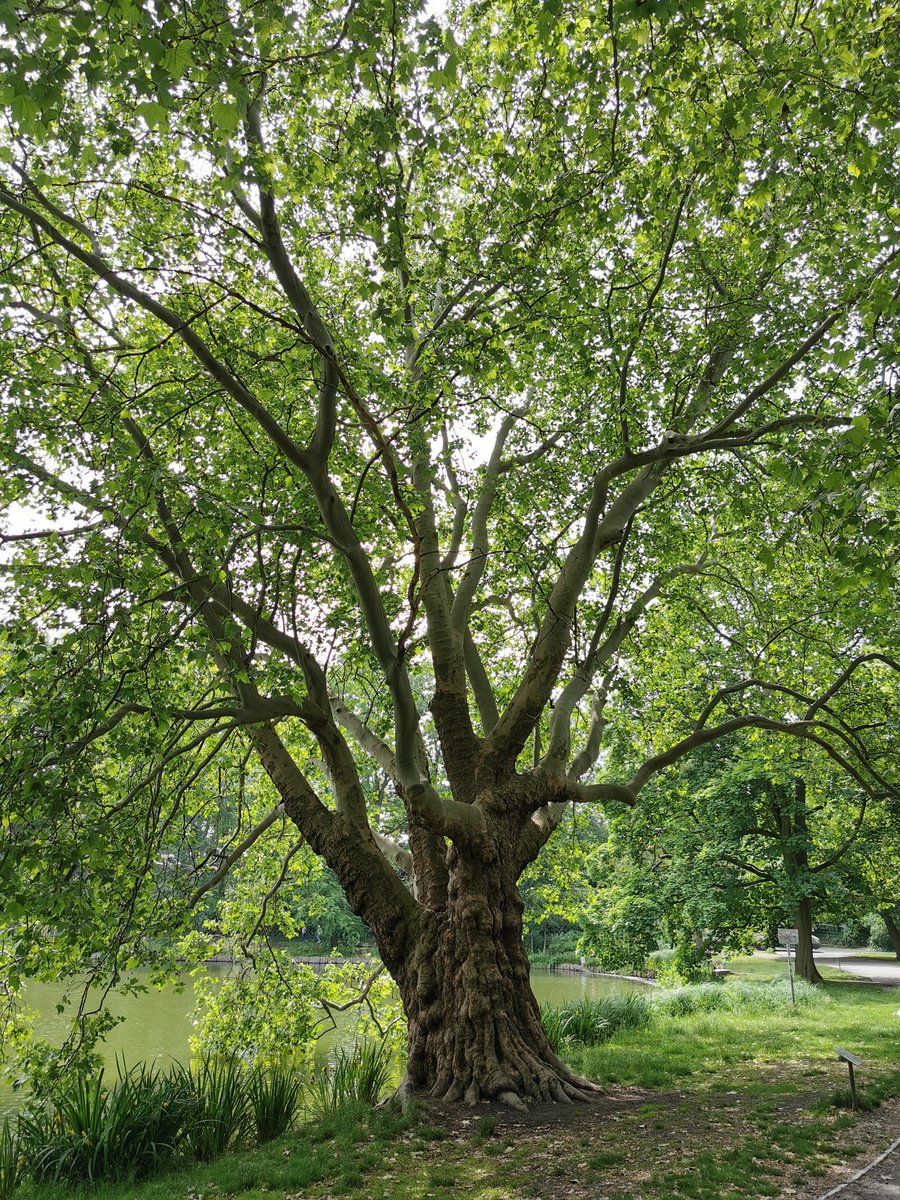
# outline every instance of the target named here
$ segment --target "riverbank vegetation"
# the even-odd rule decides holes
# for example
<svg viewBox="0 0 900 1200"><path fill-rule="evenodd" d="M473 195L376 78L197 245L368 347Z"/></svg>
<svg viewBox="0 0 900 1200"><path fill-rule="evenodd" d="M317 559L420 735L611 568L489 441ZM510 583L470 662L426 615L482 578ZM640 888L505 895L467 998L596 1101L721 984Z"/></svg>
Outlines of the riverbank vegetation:
<svg viewBox="0 0 900 1200"><path fill-rule="evenodd" d="M251 1121L253 1075L235 1065L169 1077L135 1072L124 1084L141 1112L140 1092L159 1097L166 1086L206 1093L191 1117L203 1112L209 1131L198 1140L175 1140L157 1160L145 1156L146 1170L136 1170L133 1155L116 1183L85 1172L91 1151L79 1129L79 1175L56 1169L61 1157L37 1152L37 1142L19 1144L24 1176L16 1200L40 1200L78 1194L72 1183L91 1180L91 1195L108 1200L189 1200L234 1195L246 1200L279 1200L290 1196L367 1198L373 1196L446 1198L463 1195L492 1200L561 1194L664 1198L682 1196L715 1200L736 1194L763 1197L828 1171L829 1165L855 1153L867 1142L870 1118L849 1113L845 1068L835 1057L835 1045L850 1046L865 1062L859 1073L862 1108L871 1110L899 1095L900 993L835 977L818 988L800 986L792 1006L782 963L756 958L734 960L735 975L726 981L610 998L601 1004L562 1011L557 1045L568 1062L604 1088L593 1104L568 1109L564 1121L539 1110L526 1115L501 1113L494 1107L455 1116L447 1107L399 1113L373 1110L370 1102L386 1088L385 1059L376 1049L344 1060L327 1085L283 1093L282 1116L293 1113L296 1126L273 1140ZM94 1160L112 1152L112 1139L97 1122L99 1089L76 1090L86 1138L101 1147ZM41 1121L49 1145L57 1112L75 1116L77 1110L45 1107ZM109 1094L104 1108L111 1123L124 1103ZM129 1177L162 1168L166 1174L143 1182ZM552 1036L552 1012L544 1018Z"/></svg>
<svg viewBox="0 0 900 1200"><path fill-rule="evenodd" d="M372 1107L383 1095L393 1069L387 1044L361 1044L337 1051L334 1062L300 1071L291 1061L243 1064L234 1056L199 1061L187 1067L177 1064L165 1071L142 1065L127 1071L121 1063L115 1079L108 1081L103 1071L59 1080L43 1094L31 1094L18 1116L4 1122L0 1136L0 1197L11 1195L24 1181L55 1188L95 1187L108 1182L140 1180L187 1163L210 1163L232 1149L264 1144L285 1134L302 1110L305 1119L330 1116L348 1107Z"/></svg>

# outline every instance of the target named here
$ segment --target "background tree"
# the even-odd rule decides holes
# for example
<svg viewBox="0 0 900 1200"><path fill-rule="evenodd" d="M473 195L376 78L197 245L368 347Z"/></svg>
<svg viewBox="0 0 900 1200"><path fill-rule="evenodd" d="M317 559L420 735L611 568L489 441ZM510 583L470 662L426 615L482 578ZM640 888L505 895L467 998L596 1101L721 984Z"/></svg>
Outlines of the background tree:
<svg viewBox="0 0 900 1200"><path fill-rule="evenodd" d="M8 134L2 152L4 499L45 518L12 538L7 580L3 895L12 905L11 947L26 926L29 964L78 943L102 956L178 919L191 895L158 887L157 856L179 828L189 840L218 793L204 779L253 758L269 778L269 814L238 810L228 866L286 817L335 873L399 987L409 1024L408 1089L447 1099L573 1099L587 1090L551 1053L528 985L517 880L574 802L634 803L648 780L695 749L747 727L813 740L866 790L885 791L883 771L837 710L875 659L868 651L843 662L823 692L758 685L774 664L748 661L755 682L722 679L721 641L696 653L682 700L654 688L646 646L667 635L686 646L677 618L689 593L738 611L758 582L735 547L751 537L759 553L790 539L795 516L774 503L810 477L889 460L888 334L896 306L897 208L891 8L834 1L801 13L772 4L689 6L472 5L437 20L402 4L352 4L344 13L276 3L138 7L116 0L99 28L91 5L4 11ZM624 777L603 770L611 668L623 657L645 729ZM387 774L405 812L402 832L367 786L369 762ZM56 900L46 884L48 858L68 885Z"/></svg>

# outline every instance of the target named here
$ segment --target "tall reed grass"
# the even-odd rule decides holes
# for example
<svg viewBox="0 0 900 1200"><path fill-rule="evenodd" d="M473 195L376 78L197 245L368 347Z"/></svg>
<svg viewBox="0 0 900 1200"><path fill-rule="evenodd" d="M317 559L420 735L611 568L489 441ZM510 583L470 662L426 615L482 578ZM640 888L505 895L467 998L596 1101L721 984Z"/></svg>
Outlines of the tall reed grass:
<svg viewBox="0 0 900 1200"><path fill-rule="evenodd" d="M595 1000L584 999L557 1007L541 1005L541 1019L553 1050L558 1053L567 1042L591 1046L601 1044L622 1028L639 1028L648 1024L652 1018L648 998L638 993L614 993Z"/></svg>
<svg viewBox="0 0 900 1200"><path fill-rule="evenodd" d="M184 1125L186 1145L192 1158L209 1162L237 1142L247 1139L253 1121L247 1082L247 1073L235 1055L222 1058L202 1060L199 1066L181 1072L182 1086L188 1089L188 1118Z"/></svg>
<svg viewBox="0 0 900 1200"><path fill-rule="evenodd" d="M746 1012L784 1011L791 1002L789 984L785 979L765 983L739 982L688 984L677 988L657 990L648 995L637 993L613 993L596 1000L584 999L559 1006L541 1005L541 1019L552 1048L559 1054L567 1045L596 1046L612 1038L619 1030L641 1028L661 1017L678 1018L709 1011ZM832 1003L828 994L802 980L794 980L796 1006L807 1008Z"/></svg>
<svg viewBox="0 0 900 1200"><path fill-rule="evenodd" d="M270 1065L256 1064L249 1072L247 1078L247 1092L258 1144L264 1143L280 1136L290 1128L299 1106L302 1088L302 1078L295 1068L289 1064L275 1063Z"/></svg>
<svg viewBox="0 0 900 1200"><path fill-rule="evenodd" d="M26 1110L18 1120L17 1136L34 1180L41 1182L89 1183L102 1179L137 1179L149 1175L177 1150L188 1113L183 1084L178 1077L162 1075L158 1070L143 1066L130 1071L120 1068L119 1077L111 1087L105 1084L103 1071L90 1078L77 1077L45 1103Z"/></svg>
<svg viewBox="0 0 900 1200"><path fill-rule="evenodd" d="M791 1003L790 986L788 980L773 980L766 983L735 981L726 985L721 983L703 983L656 991L652 999L654 1010L660 1014L672 1017L687 1016L697 1012L721 1011L736 1012L784 1011ZM795 1004L799 1007L807 1008L830 1004L832 1000L826 993L803 980L794 979Z"/></svg>
<svg viewBox="0 0 900 1200"><path fill-rule="evenodd" d="M5 1122L0 1132L0 1200L6 1200L27 1175L40 1184L64 1184L89 1187L101 1181L140 1180L156 1172L172 1159L209 1161L236 1144L268 1141L289 1129L299 1105L302 1081L295 1071L285 1066L257 1066L247 1069L234 1057L205 1061L190 1069L176 1065L167 1074L146 1065L129 1070L119 1063L118 1077L108 1084L103 1071L89 1077L75 1077L44 1100L27 1105L15 1123Z"/></svg>
<svg viewBox="0 0 900 1200"><path fill-rule="evenodd" d="M340 1048L333 1063L317 1070L307 1088L308 1103L314 1113L323 1114L332 1112L344 1105L358 1102L375 1105L384 1093L391 1076L391 1058L389 1049L384 1042L362 1041L348 1050Z"/></svg>
<svg viewBox="0 0 900 1200"><path fill-rule="evenodd" d="M4 1119L3 1124L0 1128L0 1200L5 1200L17 1187L24 1168L24 1162L21 1155L20 1143L15 1125L10 1123L8 1119Z"/></svg>

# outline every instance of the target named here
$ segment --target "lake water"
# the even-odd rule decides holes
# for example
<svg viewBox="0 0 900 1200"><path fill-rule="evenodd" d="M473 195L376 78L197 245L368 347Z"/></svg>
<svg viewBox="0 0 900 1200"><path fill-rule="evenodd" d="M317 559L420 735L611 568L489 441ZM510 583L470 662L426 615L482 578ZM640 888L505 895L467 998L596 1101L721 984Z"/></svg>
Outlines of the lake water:
<svg viewBox="0 0 900 1200"><path fill-rule="evenodd" d="M104 1057L113 1071L117 1054L130 1066L142 1061L153 1061L163 1067L173 1060L187 1063L191 1058L189 1043L194 996L192 980L187 975L181 992L172 987L134 995L112 997L109 1006L112 1012L125 1018L110 1034L105 1042ZM646 986L628 981L543 970L532 971L531 983L538 1002L558 1005L583 998L596 998L614 991L647 990ZM66 1019L55 1012L63 991L61 984L32 982L27 985L25 997L27 1005L39 1014L35 1027L36 1036L59 1044L69 1028ZM0 1111L14 1107L17 1101L12 1091L0 1083ZM320 1053L325 1056L341 1035L333 1032L319 1040ZM215 975L226 975L229 967L210 963L208 970Z"/></svg>

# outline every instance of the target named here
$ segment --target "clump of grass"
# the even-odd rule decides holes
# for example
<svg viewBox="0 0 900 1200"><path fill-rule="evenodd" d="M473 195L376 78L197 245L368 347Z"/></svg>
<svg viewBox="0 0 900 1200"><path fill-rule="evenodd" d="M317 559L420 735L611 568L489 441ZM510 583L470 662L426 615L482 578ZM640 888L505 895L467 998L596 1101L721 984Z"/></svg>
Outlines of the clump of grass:
<svg viewBox="0 0 900 1200"><path fill-rule="evenodd" d="M247 1078L247 1094L258 1143L262 1144L280 1136L290 1128L299 1106L302 1084L301 1077L292 1066L284 1064L256 1065L249 1072Z"/></svg>
<svg viewBox="0 0 900 1200"><path fill-rule="evenodd" d="M390 1078L391 1064L389 1051L384 1042L362 1041L349 1050L339 1050L333 1063L317 1070L308 1086L309 1101L314 1112L324 1114L351 1103L375 1104L381 1097Z"/></svg>
<svg viewBox="0 0 900 1200"><path fill-rule="evenodd" d="M857 1110L863 1112L872 1112L881 1105L882 1098L873 1090L857 1088ZM849 1087L836 1089L830 1096L830 1105L835 1108L850 1109L854 1108L852 1094Z"/></svg>
<svg viewBox="0 0 900 1200"><path fill-rule="evenodd" d="M603 1004L589 999L584 999L565 1007L565 1036L575 1042L585 1045L596 1045L608 1039L612 1032L610 1022L603 1014Z"/></svg>
<svg viewBox="0 0 900 1200"><path fill-rule="evenodd" d="M485 1140L493 1136L497 1128L498 1120L497 1115L485 1115L480 1118L476 1124L473 1134L473 1141L480 1142Z"/></svg>
<svg viewBox="0 0 900 1200"><path fill-rule="evenodd" d="M699 984L689 984L674 988L662 990L653 996L653 1005L655 1012L673 1017L689 1016L696 1012L707 1012L729 1007L725 988L715 983L703 983Z"/></svg>
<svg viewBox="0 0 900 1200"><path fill-rule="evenodd" d="M869 1112L879 1107L884 1100L891 1099L900 1094L900 1072L894 1071L886 1078L873 1081L857 1088L858 1110L864 1112ZM853 1105L852 1095L849 1086L834 1090L829 1099L830 1106L843 1109L852 1109Z"/></svg>
<svg viewBox="0 0 900 1200"><path fill-rule="evenodd" d="M642 1028L651 1021L651 1011L646 997L636 993L619 994L615 992L596 1000L585 999L558 1007L541 1006L541 1019L554 1052L559 1052L567 1043L588 1046L598 1045L612 1037L618 1030Z"/></svg>
<svg viewBox="0 0 900 1200"><path fill-rule="evenodd" d="M234 1055L201 1061L199 1066L183 1073L183 1079L189 1089L189 1118L185 1125L185 1137L189 1152L198 1161L210 1161L232 1145L245 1139L249 1133L252 1117L245 1072L239 1060Z"/></svg>
<svg viewBox="0 0 900 1200"><path fill-rule="evenodd" d="M92 1077L78 1077L39 1106L24 1112L18 1121L18 1142L35 1181L80 1184L103 1180L141 1179L158 1170L176 1149L187 1115L185 1092L180 1080L144 1065L128 1072L120 1065L118 1080L110 1087L105 1084L103 1071Z"/></svg>
<svg viewBox="0 0 900 1200"><path fill-rule="evenodd" d="M548 1040L555 1054L559 1054L565 1045L567 1026L567 1018L565 1008L542 1003L540 1007L541 1021Z"/></svg>
<svg viewBox="0 0 900 1200"><path fill-rule="evenodd" d="M0 1200L6 1200L18 1186L23 1166L19 1139L15 1125L11 1125L8 1119L4 1119L3 1125L0 1129Z"/></svg>
<svg viewBox="0 0 900 1200"><path fill-rule="evenodd" d="M671 1017L685 1017L699 1012L722 1011L734 1012L741 1011L757 1012L770 1011L782 1011L791 1004L789 981L774 980L766 983L736 982L727 984L717 983L688 984L677 988L660 990L654 994L652 1001L655 1012ZM826 993L802 980L794 980L796 1006L806 1008L830 1004L832 1000Z"/></svg>
<svg viewBox="0 0 900 1200"><path fill-rule="evenodd" d="M647 995L636 992L622 993L613 992L597 1001L600 1018L606 1021L609 1031L607 1037L611 1036L620 1029L639 1029L648 1025L652 1018L652 1013Z"/></svg>

